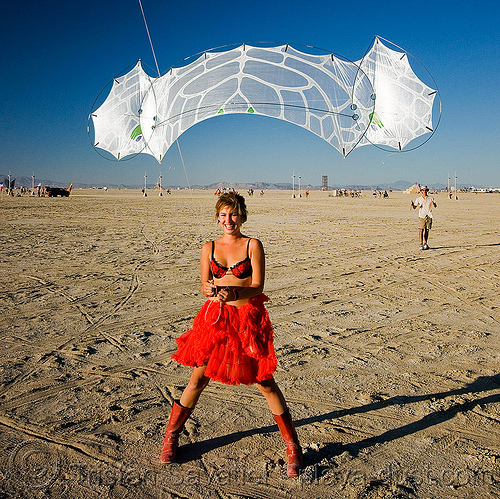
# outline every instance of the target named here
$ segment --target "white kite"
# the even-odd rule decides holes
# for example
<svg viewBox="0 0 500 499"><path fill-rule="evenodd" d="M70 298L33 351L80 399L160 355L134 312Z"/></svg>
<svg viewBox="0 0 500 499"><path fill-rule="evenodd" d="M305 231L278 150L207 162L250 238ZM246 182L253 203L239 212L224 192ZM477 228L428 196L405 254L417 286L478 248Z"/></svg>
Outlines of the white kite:
<svg viewBox="0 0 500 499"><path fill-rule="evenodd" d="M332 54L314 55L302 52L288 45L265 47L242 45L231 49L205 52L187 65L171 69L161 77L153 78L147 75L139 61L133 69L123 76L114 79L112 88L104 103L90 113L94 130L93 146L110 152L117 160L140 153L152 154L159 162L176 139L190 127L206 119L232 113L256 114L280 119L300 126L314 133L329 143L346 157L358 145L374 144L401 150L416 138L433 132L433 106L437 91L427 86L415 75L404 52L392 51L376 36L373 46L359 62L345 61Z"/></svg>

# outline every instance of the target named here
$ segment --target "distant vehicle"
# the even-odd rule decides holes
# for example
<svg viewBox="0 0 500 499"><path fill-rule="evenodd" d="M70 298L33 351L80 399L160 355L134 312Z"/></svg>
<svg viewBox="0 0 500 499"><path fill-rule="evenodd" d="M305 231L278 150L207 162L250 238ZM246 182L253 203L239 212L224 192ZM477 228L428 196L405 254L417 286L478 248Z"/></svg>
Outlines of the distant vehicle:
<svg viewBox="0 0 500 499"><path fill-rule="evenodd" d="M54 187L46 186L44 188L45 195L49 197L55 197L59 196L64 197L69 197L72 187L73 184L69 184L71 185L67 188Z"/></svg>

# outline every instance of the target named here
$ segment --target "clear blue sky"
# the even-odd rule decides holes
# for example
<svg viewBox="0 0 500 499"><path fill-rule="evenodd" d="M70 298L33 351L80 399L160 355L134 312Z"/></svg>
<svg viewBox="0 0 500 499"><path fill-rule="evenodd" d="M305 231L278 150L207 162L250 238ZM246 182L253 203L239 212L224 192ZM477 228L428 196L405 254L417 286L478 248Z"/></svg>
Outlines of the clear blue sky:
<svg viewBox="0 0 500 499"><path fill-rule="evenodd" d="M219 181L249 182L253 181L290 182L292 173L301 175L303 184L321 185L321 175L329 175L330 185L371 184L401 180L446 184L448 175L457 174L459 184L500 187L500 110L499 3L489 1L439 1L432 3L394 1L358 2L256 0L249 2L220 1L216 2L142 0L161 72L192 54L221 45L244 42L268 41L303 44L323 48L352 60L361 59L376 34L406 49L430 71L440 90L443 107L442 121L435 135L422 148L403 154L391 154L371 146L359 148L345 159L335 149L306 130L278 120L244 115L216 117L190 128L179 140L191 185ZM151 182L162 172L164 185L187 184L177 148L172 146L160 166L151 156L141 155L129 161L114 162L104 159L92 149L86 132L88 114L97 95L107 83L141 58L152 76L155 67L138 0L37 1L27 0L3 5L0 20L2 47L0 174L9 173L67 182L142 184L145 170Z"/></svg>

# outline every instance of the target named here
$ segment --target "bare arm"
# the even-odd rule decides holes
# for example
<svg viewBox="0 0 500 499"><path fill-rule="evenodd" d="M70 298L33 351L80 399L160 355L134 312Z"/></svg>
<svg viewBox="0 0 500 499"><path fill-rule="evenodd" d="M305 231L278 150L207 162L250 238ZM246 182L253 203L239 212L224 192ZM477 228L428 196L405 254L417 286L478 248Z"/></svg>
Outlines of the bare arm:
<svg viewBox="0 0 500 499"><path fill-rule="evenodd" d="M213 283L213 277L212 273L210 269L210 258L212 245L211 241L205 243L202 247L200 261L200 273L201 281L200 290L202 294L206 297L212 297L214 294L215 285Z"/></svg>

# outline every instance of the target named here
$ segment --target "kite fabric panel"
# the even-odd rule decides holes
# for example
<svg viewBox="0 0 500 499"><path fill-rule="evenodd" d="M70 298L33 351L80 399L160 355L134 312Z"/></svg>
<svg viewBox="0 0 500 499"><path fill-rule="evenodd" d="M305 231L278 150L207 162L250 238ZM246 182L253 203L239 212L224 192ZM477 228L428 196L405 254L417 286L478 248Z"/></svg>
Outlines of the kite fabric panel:
<svg viewBox="0 0 500 499"><path fill-rule="evenodd" d="M145 153L152 155L160 162L169 148L183 132L203 120L227 114L241 113L261 115L283 120L305 128L322 138L346 157L357 145L380 144L401 149L420 134L432 132L432 109L435 92L420 81L413 72L404 54L390 50L377 37L373 46L364 58L356 63L339 59L332 54L313 55L302 52L288 45L265 47L242 45L231 50L206 52L187 65L169 70L165 75L152 79L143 70L140 61L128 74L115 79L110 93L103 104L91 114L95 135L94 146L106 150L119 160L132 154Z"/></svg>
<svg viewBox="0 0 500 499"><path fill-rule="evenodd" d="M123 76L114 79L112 88L104 103L91 115L94 126L95 142L94 146L108 151L119 160L127 156L143 152L145 145L141 128L140 111L144 96L150 88L153 80L143 71L140 61L130 72Z"/></svg>
<svg viewBox="0 0 500 499"><path fill-rule="evenodd" d="M412 69L405 53L394 51L385 46L377 37L372 47L365 57L357 63L372 83L376 96L376 103L369 128L359 145L375 144L388 146L392 148L401 150L417 137L433 132L432 113L435 97L437 92L423 83L415 74Z"/></svg>

